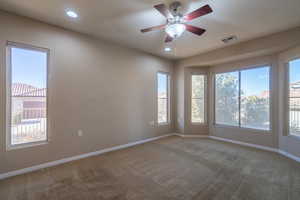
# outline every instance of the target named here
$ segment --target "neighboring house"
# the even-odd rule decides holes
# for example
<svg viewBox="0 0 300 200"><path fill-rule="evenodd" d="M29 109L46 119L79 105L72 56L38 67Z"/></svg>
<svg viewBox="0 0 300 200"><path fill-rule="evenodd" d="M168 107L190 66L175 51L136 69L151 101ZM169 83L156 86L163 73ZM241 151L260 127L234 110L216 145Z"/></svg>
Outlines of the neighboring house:
<svg viewBox="0 0 300 200"><path fill-rule="evenodd" d="M19 83L13 83L12 86L12 98L13 96L12 107L13 119L14 123L19 123L23 120L42 118L46 118L46 88L37 88L33 86L27 84Z"/></svg>
<svg viewBox="0 0 300 200"><path fill-rule="evenodd" d="M290 84L290 106L295 110L299 111L300 109L300 81L293 83Z"/></svg>
<svg viewBox="0 0 300 200"><path fill-rule="evenodd" d="M267 90L263 91L259 96L259 97L264 98L269 98L270 92Z"/></svg>

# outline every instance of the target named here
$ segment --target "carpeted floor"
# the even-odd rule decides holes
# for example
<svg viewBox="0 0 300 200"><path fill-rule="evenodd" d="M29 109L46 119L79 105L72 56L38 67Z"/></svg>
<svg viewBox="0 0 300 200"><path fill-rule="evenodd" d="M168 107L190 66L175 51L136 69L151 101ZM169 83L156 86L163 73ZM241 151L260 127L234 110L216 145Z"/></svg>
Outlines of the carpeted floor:
<svg viewBox="0 0 300 200"><path fill-rule="evenodd" d="M73 162L0 181L0 200L7 200L53 200L121 200L125 199L132 200L237 200L300 200L300 164L277 154L208 139L183 139L175 136L153 142L114 152Z"/></svg>

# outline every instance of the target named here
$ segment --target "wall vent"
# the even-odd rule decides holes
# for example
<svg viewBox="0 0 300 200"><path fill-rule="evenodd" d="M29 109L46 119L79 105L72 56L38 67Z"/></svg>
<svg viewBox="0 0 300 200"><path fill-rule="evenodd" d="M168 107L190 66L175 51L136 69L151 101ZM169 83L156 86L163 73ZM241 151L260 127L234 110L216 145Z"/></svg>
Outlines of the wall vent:
<svg viewBox="0 0 300 200"><path fill-rule="evenodd" d="M237 40L237 36L233 35L231 36L230 36L226 38L222 39L222 42L226 44L231 43Z"/></svg>

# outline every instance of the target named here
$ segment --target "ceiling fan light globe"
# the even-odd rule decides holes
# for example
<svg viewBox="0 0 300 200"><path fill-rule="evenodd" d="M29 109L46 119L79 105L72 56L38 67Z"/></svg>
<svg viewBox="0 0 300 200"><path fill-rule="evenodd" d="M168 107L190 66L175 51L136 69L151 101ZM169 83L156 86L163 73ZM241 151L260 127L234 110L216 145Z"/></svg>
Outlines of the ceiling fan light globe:
<svg viewBox="0 0 300 200"><path fill-rule="evenodd" d="M184 32L186 30L186 26L183 24L175 23L177 24L171 24L167 26L165 30L168 35L173 38L177 38L181 36Z"/></svg>

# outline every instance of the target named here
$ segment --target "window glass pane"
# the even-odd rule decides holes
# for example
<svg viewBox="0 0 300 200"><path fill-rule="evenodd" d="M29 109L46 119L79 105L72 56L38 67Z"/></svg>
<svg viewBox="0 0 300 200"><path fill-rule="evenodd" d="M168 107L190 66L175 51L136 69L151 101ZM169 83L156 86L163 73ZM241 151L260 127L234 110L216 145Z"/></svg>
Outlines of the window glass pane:
<svg viewBox="0 0 300 200"><path fill-rule="evenodd" d="M205 109L204 111L205 87L205 76L203 75L192 75L191 79L192 83L191 88L192 88L192 92L191 97L192 95L191 110L191 119L192 123L204 123Z"/></svg>
<svg viewBox="0 0 300 200"><path fill-rule="evenodd" d="M46 114L47 74L47 53L38 51L35 51L11 47L11 99L10 103L11 107L10 119L11 137L11 143L12 145L28 143L40 141L44 141L47 139L46 132Z"/></svg>
<svg viewBox="0 0 300 200"><path fill-rule="evenodd" d="M268 130L270 129L269 108L269 98L270 94L269 77L269 73L270 67L260 67L262 68L257 68L246 70L241 71L241 127L260 129Z"/></svg>
<svg viewBox="0 0 300 200"><path fill-rule="evenodd" d="M192 98L204 98L205 77L204 75L192 75Z"/></svg>
<svg viewBox="0 0 300 200"><path fill-rule="evenodd" d="M157 76L158 86L157 84L158 98L158 123L167 123L168 121L168 75L163 73L158 73Z"/></svg>
<svg viewBox="0 0 300 200"><path fill-rule="evenodd" d="M159 97L158 102L158 123L167 123L167 99L162 99L164 98L160 99Z"/></svg>
<svg viewBox="0 0 300 200"><path fill-rule="evenodd" d="M158 74L158 93L159 97L163 98L167 98L167 91L168 81L168 77L167 79L168 75L167 74L159 73Z"/></svg>
<svg viewBox="0 0 300 200"><path fill-rule="evenodd" d="M222 124L234 126L238 126L239 122L239 73L237 72L232 72L228 73L216 74L215 79L216 77L215 85L216 83L215 90L215 119L217 124Z"/></svg>
<svg viewBox="0 0 300 200"><path fill-rule="evenodd" d="M204 111L205 113L204 106L204 100L202 99L192 99L192 122L195 123L204 123Z"/></svg>
<svg viewBox="0 0 300 200"><path fill-rule="evenodd" d="M289 64L289 124L290 134L300 136L300 59L296 59L298 60L291 61Z"/></svg>

